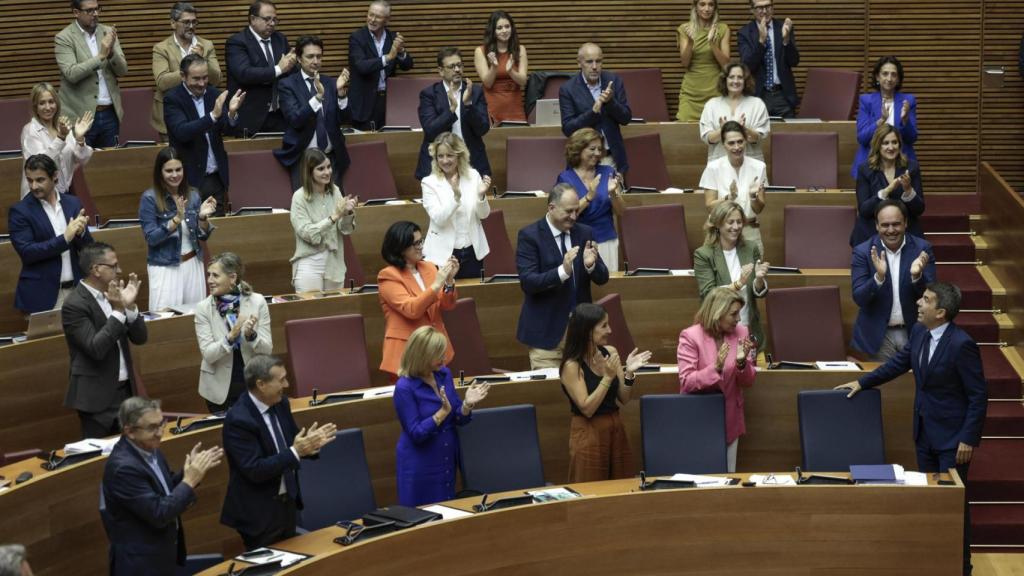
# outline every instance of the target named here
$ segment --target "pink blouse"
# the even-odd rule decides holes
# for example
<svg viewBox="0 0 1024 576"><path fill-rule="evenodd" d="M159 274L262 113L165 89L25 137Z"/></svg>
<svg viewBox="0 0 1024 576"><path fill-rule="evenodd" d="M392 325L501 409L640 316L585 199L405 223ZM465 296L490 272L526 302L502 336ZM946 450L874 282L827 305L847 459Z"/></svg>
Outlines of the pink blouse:
<svg viewBox="0 0 1024 576"><path fill-rule="evenodd" d="M748 327L738 324L733 333L725 335L724 340L730 347L730 352L726 358L722 372L718 373L715 367L718 351L714 337L705 332L701 325L693 325L680 333L677 351L678 371L681 393L705 393L719 390L724 396L726 428L726 443L730 444L745 432L743 388L752 386L754 381L756 357L747 361L744 369L738 370L736 364L736 355L739 340L748 336Z"/></svg>

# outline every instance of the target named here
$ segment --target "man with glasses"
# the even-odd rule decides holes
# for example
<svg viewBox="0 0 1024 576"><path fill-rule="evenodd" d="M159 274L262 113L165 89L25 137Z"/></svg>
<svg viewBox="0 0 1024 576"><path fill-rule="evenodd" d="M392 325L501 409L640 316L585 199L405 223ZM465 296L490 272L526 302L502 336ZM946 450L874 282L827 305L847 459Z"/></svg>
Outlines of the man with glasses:
<svg viewBox="0 0 1024 576"><path fill-rule="evenodd" d="M756 79L756 95L763 99L770 116L794 117L799 101L792 69L799 64L800 57L793 29L793 21L789 18L782 20L773 17L773 0L751 0L751 9L754 19L743 27L738 34L738 45L742 62L748 66Z"/></svg>
<svg viewBox="0 0 1024 576"><path fill-rule="evenodd" d="M623 82L616 74L602 71L603 57L602 49L595 43L585 43L579 48L577 59L581 73L572 77L562 85L559 91L559 103L563 134L568 137L581 128L593 128L602 135L607 153L606 163L613 164L619 173L626 174L629 167L620 127L629 123L632 116Z"/></svg>
<svg viewBox="0 0 1024 576"><path fill-rule="evenodd" d="M227 39L225 48L228 71L228 93L235 94L239 89L246 93L246 98L240 110L236 131L241 136L250 136L259 132L284 132L286 125L280 107L278 92L278 80L296 70L297 59L294 50L290 50L286 37L275 29L279 22L274 2L267 0L255 0L249 7L249 26Z"/></svg>
<svg viewBox="0 0 1024 576"><path fill-rule="evenodd" d="M470 164L482 177L492 175L483 139L490 127L487 105L481 86L475 86L465 74L461 55L457 47L442 47L437 54L438 74L442 80L422 90L419 96L418 114L423 131L423 139L415 175L418 180L431 174L432 166L428 148L441 133L451 132L464 141L470 153Z"/></svg>
<svg viewBox="0 0 1024 576"><path fill-rule="evenodd" d="M118 420L122 423L122 437L114 446L104 467L101 513L110 543L110 575L129 576L144 574L156 576L174 576L185 565L186 549L181 514L196 501L196 489L209 470L221 463L223 450L216 446L201 451L201 443L197 443L186 457L181 473L173 474L166 458L159 449L164 428L164 419L158 400L130 397L120 404Z"/></svg>
<svg viewBox="0 0 1024 576"><path fill-rule="evenodd" d="M70 375L64 406L78 411L83 438L101 438L119 432L118 411L122 401L134 395L135 387L129 344L143 345L147 339L147 329L136 302L141 282L134 273L130 274L127 284L123 281L117 255L112 246L96 241L81 250L79 264L85 278L68 296L62 307L62 322L70 359Z"/></svg>
<svg viewBox="0 0 1024 576"><path fill-rule="evenodd" d="M181 84L180 63L187 55L196 54L203 57L207 64L208 84L217 87L221 81L222 75L213 43L196 35L198 24L198 12L190 2L175 2L170 12L172 34L163 41L154 45L152 51L152 68L155 84L151 123L160 135L162 141L167 142L167 128L164 121L163 102L165 93Z"/></svg>
<svg viewBox="0 0 1024 576"><path fill-rule="evenodd" d="M60 98L62 110L73 121L87 112L94 112L94 121L86 136L86 143L93 148L111 148L117 145L119 126L123 113L117 77L127 74L128 66L118 38L116 28L98 23L101 10L97 0L70 0L75 20L55 36L55 56L60 72Z"/></svg>
<svg viewBox="0 0 1024 576"><path fill-rule="evenodd" d="M373 0L369 6L366 19L367 25L351 33L349 40L349 66L352 72L350 102L354 127L361 130L376 130L384 126L386 117L386 100L387 78L396 74L398 70L411 70L414 64L412 56L406 50L405 37L387 28L391 12L391 4L385 0Z"/></svg>

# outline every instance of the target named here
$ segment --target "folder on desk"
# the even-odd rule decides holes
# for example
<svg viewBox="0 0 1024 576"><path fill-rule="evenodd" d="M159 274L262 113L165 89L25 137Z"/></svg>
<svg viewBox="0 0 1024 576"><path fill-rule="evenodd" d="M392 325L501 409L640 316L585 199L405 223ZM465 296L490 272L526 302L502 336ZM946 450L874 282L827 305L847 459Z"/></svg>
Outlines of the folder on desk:
<svg viewBox="0 0 1024 576"><path fill-rule="evenodd" d="M364 525L368 526L372 526L383 523L393 522L398 529L406 528L428 522L441 519L442 515L438 513L417 508L398 505L379 508L363 516L362 520Z"/></svg>
<svg viewBox="0 0 1024 576"><path fill-rule="evenodd" d="M902 483L902 468L891 464L884 465L851 465L850 470L851 478L858 484L895 484Z"/></svg>

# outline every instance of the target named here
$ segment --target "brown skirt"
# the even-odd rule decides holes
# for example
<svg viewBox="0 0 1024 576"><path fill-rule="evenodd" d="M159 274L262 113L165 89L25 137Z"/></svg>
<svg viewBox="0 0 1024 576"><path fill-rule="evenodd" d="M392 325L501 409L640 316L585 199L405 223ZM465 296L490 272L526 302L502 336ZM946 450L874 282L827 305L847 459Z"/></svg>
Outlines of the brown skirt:
<svg viewBox="0 0 1024 576"><path fill-rule="evenodd" d="M570 441L569 482L584 482L626 478L632 477L634 471L633 456L620 414L617 412L597 415L590 418L577 415L572 416L570 431Z"/></svg>

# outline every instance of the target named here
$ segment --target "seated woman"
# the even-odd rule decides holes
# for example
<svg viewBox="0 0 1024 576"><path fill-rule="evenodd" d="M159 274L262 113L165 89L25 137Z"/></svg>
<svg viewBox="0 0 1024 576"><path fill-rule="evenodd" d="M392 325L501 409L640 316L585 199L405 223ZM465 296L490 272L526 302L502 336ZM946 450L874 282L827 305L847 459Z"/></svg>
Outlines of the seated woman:
<svg viewBox="0 0 1024 576"><path fill-rule="evenodd" d="M93 153L93 149L85 143L85 136L91 127L94 117L92 112L85 112L73 125L67 117L61 115L61 106L57 91L49 82L40 82L33 86L31 94L32 118L22 129L20 142L22 154L25 159L37 154L46 154L56 163L58 168L56 190L58 194L68 193L73 175L77 167L87 164ZM29 194L29 186L26 178L21 178L21 187L20 198Z"/></svg>
<svg viewBox="0 0 1024 576"><path fill-rule="evenodd" d="M852 178L857 178L859 168L868 157L871 143L877 129L884 125L892 126L899 132L903 154L910 160L917 161L913 147L918 135L916 120L916 98L911 94L900 92L904 76L902 64L895 56L884 56L877 61L872 74L873 84L878 91L860 96L856 125L859 147L851 169Z"/></svg>
<svg viewBox="0 0 1024 576"><path fill-rule="evenodd" d="M526 122L523 93L529 77L526 47L519 43L518 33L512 17L502 10L496 10L490 14L482 45L477 47L474 52L474 63L477 75L482 82L491 124L496 125L505 120L521 122Z"/></svg>
<svg viewBox="0 0 1024 576"><path fill-rule="evenodd" d="M755 380L756 345L749 337L747 328L740 323L740 311L744 304L743 298L735 291L725 286L713 289L703 301L695 317L694 325L680 332L677 354L680 394L719 393L724 395L728 472L735 472L738 438L745 433L743 389L751 387Z"/></svg>
<svg viewBox="0 0 1024 576"><path fill-rule="evenodd" d="M770 133L770 123L767 109L763 101L755 95L754 79L747 66L741 62L733 61L726 65L718 83L719 96L712 98L705 104L700 120L700 137L708 146L708 161L727 155L721 140L721 127L729 120L738 122L745 131L747 142L745 156L765 161L760 143Z"/></svg>
<svg viewBox="0 0 1024 576"><path fill-rule="evenodd" d="M679 94L679 108L675 119L681 122L692 122L699 121L705 103L715 96L717 83L723 67L729 62L730 52L730 33L728 25L719 20L718 0L692 0L689 21L680 25L677 29L677 42L680 59L684 72Z"/></svg>
<svg viewBox="0 0 1024 576"><path fill-rule="evenodd" d="M402 354L393 399L401 430L396 450L396 476L399 504L412 507L453 499L455 495L456 468L459 461L459 443L454 427L469 423L474 407L487 396L489 384L471 384L465 391L465 401L461 401L455 389L451 371L442 360L448 345L446 335L430 326L422 326L413 331Z"/></svg>
<svg viewBox="0 0 1024 576"><path fill-rule="evenodd" d="M423 248L424 259L442 267L452 256L460 263L457 278L480 277L483 261L490 249L481 221L490 214L490 207L486 195L491 186L490 176L481 177L469 164L470 154L462 139L449 131L440 134L428 148L432 161L432 173L421 179L422 201L430 222Z"/></svg>
<svg viewBox="0 0 1024 576"><path fill-rule="evenodd" d="M600 306L592 303L580 303L569 318L560 368L560 374L563 390L569 399L571 412L569 482L584 482L631 477L635 472L631 450L619 409L632 398L636 371L649 360L651 352L630 351L624 367L616 350L607 344L611 332L606 311Z"/></svg>
<svg viewBox="0 0 1024 576"><path fill-rule="evenodd" d="M740 323L748 327L752 340L762 349L765 341L759 318L758 306L755 299L764 298L769 291L765 277L770 263L761 261L762 255L758 247L744 241L742 233L745 223L742 209L737 203L729 201L717 204L712 210L705 225L705 243L694 252L694 270L700 297L702 301L717 287L728 287L740 294L744 301L740 314Z"/></svg>
<svg viewBox="0 0 1024 576"><path fill-rule="evenodd" d="M623 190L622 177L610 166L600 163L606 154L602 135L594 128L583 128L574 132L566 142L565 155L569 167L559 174L556 183L569 183L581 198L577 221L592 227L594 239L598 244L598 253L610 272L619 271L619 241L617 237L614 216L620 215L625 206L621 196Z"/></svg>
<svg viewBox="0 0 1024 576"><path fill-rule="evenodd" d="M290 219L296 236L296 249L291 259L292 267L292 284L297 292L333 290L343 287L346 271L342 234L352 234L355 229L355 216L356 198L351 195L343 196L337 185L333 183L331 160L319 148L309 148L304 153L300 163L302 186L294 192L291 204Z"/></svg>
<svg viewBox="0 0 1024 576"><path fill-rule="evenodd" d="M142 194L139 210L139 220L148 247L147 258L147 270L149 281L149 310L160 310L171 306L197 303L206 296L201 241L206 240L213 231L209 218L217 209L216 199L212 197L201 203L199 192L190 186L185 178L183 165L174 147L166 147L156 155L153 173L153 186Z"/></svg>
<svg viewBox="0 0 1024 576"><path fill-rule="evenodd" d="M255 355L272 353L273 346L269 310L262 294L253 292L251 286L243 280L244 266L240 258L234 253L226 252L213 257L207 273L207 280L210 296L198 304L195 310L195 329L202 360L200 371L199 394L204 398L211 413L225 412L245 391L244 368L247 361Z"/></svg>
<svg viewBox="0 0 1024 576"><path fill-rule="evenodd" d="M400 362L408 339L414 330L422 326L432 326L447 339L447 333L444 326L442 311L454 308L457 298L454 281L459 269L459 262L454 258L450 258L439 268L432 263L423 260L423 237L419 226L412 222L400 221L389 226L383 241L381 253L387 264L378 274L379 298L385 321L385 334L380 369L394 381L397 377ZM444 364L450 363L454 355L454 351L449 341L444 356Z"/></svg>
<svg viewBox="0 0 1024 576"><path fill-rule="evenodd" d="M908 159L902 151L899 131L886 123L878 128L872 139L868 159L857 170L856 190L858 215L851 233L850 244L853 248L876 234L875 212L879 203L888 198L901 200L906 206L909 214L906 230L913 235L923 239L919 218L925 210L925 204L919 166L915 160Z"/></svg>
<svg viewBox="0 0 1024 576"><path fill-rule="evenodd" d="M702 175L699 186L705 191L705 205L710 210L720 202L733 201L742 207L746 222L742 230L745 241L755 245L762 255L764 250L759 227L758 215L764 210L766 204L765 189L767 185L766 165L763 161L746 157L746 130L736 121L727 121L720 130L721 141L726 151L726 155L709 162Z"/></svg>

